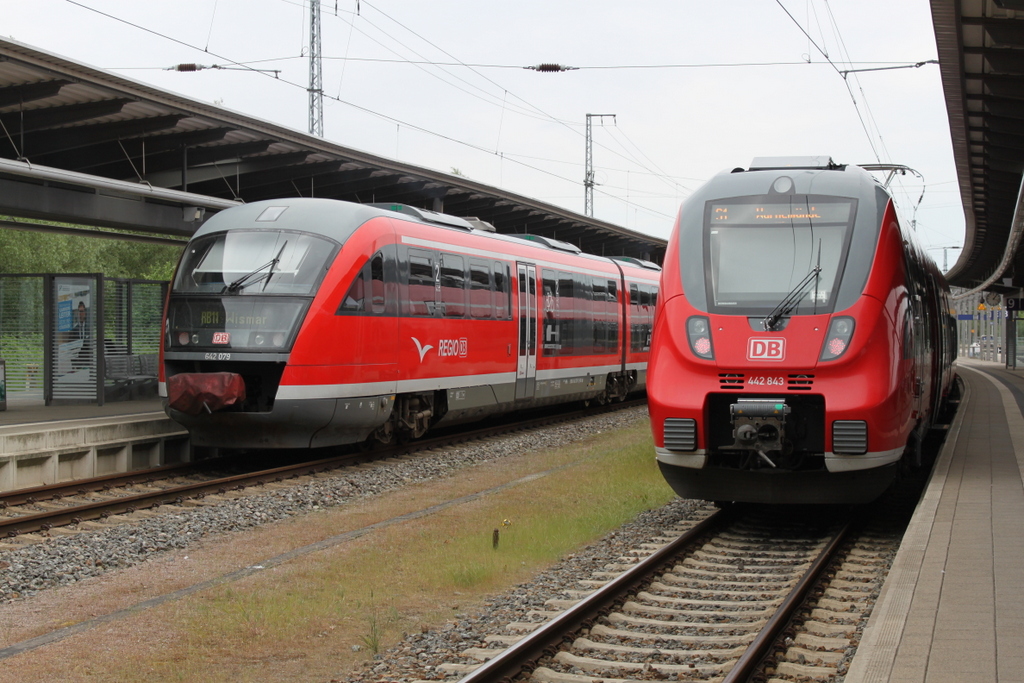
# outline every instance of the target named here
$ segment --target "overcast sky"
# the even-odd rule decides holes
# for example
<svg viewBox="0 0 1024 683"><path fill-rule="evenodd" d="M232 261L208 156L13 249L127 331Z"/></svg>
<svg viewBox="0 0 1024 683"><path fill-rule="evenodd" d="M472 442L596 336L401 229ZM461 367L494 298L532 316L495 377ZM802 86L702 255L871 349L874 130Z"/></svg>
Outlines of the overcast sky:
<svg viewBox="0 0 1024 683"><path fill-rule="evenodd" d="M941 267L944 248L963 244L964 226L938 66L841 74L845 70L913 64L937 58L928 0L730 0L721 2L568 0L321 0L325 137L333 142L469 178L583 213L586 114L616 114L594 123L595 217L652 235L667 237L680 202L716 172L742 166L759 156L829 155L839 163L899 163L920 171L925 184L909 174L894 186L897 202ZM309 0L0 0L0 33L15 40L143 82L302 131L308 131ZM188 73L165 70L181 62L232 67ZM576 70L544 74L521 67L554 62ZM946 256L951 267L960 251L951 248Z"/></svg>

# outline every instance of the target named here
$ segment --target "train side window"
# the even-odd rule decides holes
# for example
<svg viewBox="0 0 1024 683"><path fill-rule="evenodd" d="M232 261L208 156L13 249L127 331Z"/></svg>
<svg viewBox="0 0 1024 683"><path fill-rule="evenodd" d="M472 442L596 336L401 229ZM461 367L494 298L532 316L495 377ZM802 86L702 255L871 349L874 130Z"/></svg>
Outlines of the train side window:
<svg viewBox="0 0 1024 683"><path fill-rule="evenodd" d="M608 300L610 305L608 310L609 322L607 332L607 343L609 350L617 351L619 343L619 331L621 315L621 304L618 297L618 282L613 280L608 280Z"/></svg>
<svg viewBox="0 0 1024 683"><path fill-rule="evenodd" d="M443 306L443 314L447 317L464 317L466 306L465 276L464 259L460 256L445 253L441 255L440 276L440 293Z"/></svg>
<svg viewBox="0 0 1024 683"><path fill-rule="evenodd" d="M337 314L370 314L379 315L386 312L386 294L384 268L384 253L378 252L362 267L340 303Z"/></svg>
<svg viewBox="0 0 1024 683"><path fill-rule="evenodd" d="M555 271L547 269L542 269L542 304L543 316L542 339L542 351L545 356L559 356L562 348L562 334L559 289L559 285Z"/></svg>
<svg viewBox="0 0 1024 683"><path fill-rule="evenodd" d="M519 356L522 357L526 355L527 351L527 316L525 310L527 298L526 269L524 266L519 266L519 278L518 282L519 294Z"/></svg>
<svg viewBox="0 0 1024 683"><path fill-rule="evenodd" d="M640 345L640 351L649 351L651 343L653 326L654 310L654 306L656 299L656 288L649 285L641 286L641 299L643 311L641 336Z"/></svg>
<svg viewBox="0 0 1024 683"><path fill-rule="evenodd" d="M493 270L495 287L495 317L499 319L511 319L511 289L508 264L495 261Z"/></svg>
<svg viewBox="0 0 1024 683"><path fill-rule="evenodd" d="M909 359L914 357L915 341L912 306L908 306L905 313L903 323L903 346L902 350L904 359Z"/></svg>
<svg viewBox="0 0 1024 683"><path fill-rule="evenodd" d="M473 318L484 319L491 318L494 312L492 290L492 272L488 263L474 259L470 259L470 313Z"/></svg>
<svg viewBox="0 0 1024 683"><path fill-rule="evenodd" d="M409 249L409 278L408 293L409 315L433 315L435 309L434 256L428 252Z"/></svg>
<svg viewBox="0 0 1024 683"><path fill-rule="evenodd" d="M577 310L573 274L558 272L558 295L560 313L559 320L561 349L559 355L572 355L576 353L576 345L577 341L575 335Z"/></svg>
<svg viewBox="0 0 1024 683"><path fill-rule="evenodd" d="M639 350L639 340L641 332L640 323L639 288L635 285L631 285L629 296L629 338L630 350L634 352Z"/></svg>
<svg viewBox="0 0 1024 683"><path fill-rule="evenodd" d="M607 349L607 318L606 313L608 305L607 300L607 281L599 278L594 278L591 285L593 306L593 341L595 353L604 353Z"/></svg>
<svg viewBox="0 0 1024 683"><path fill-rule="evenodd" d="M574 279L575 283L574 294L574 318L575 322L574 351L576 355L589 355L596 352L594 340L595 332L592 300L593 296L592 281L590 277L580 274L575 274Z"/></svg>
<svg viewBox="0 0 1024 683"><path fill-rule="evenodd" d="M374 314L381 314L385 312L385 304L386 300L385 293L384 260L383 254L379 252L370 260L370 291L371 295L370 306L370 312Z"/></svg>
<svg viewBox="0 0 1024 683"><path fill-rule="evenodd" d="M359 313L364 312L366 283L365 282L365 272L366 268L364 267L359 272L357 276L343 298L338 310L336 314L349 313Z"/></svg>

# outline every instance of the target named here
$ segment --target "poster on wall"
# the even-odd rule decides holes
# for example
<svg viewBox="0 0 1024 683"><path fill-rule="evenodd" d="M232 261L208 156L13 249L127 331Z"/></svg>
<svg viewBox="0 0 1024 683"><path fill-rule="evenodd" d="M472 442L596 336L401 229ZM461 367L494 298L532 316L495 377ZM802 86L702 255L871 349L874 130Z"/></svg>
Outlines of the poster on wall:
<svg viewBox="0 0 1024 683"><path fill-rule="evenodd" d="M58 377L71 374L94 366L92 335L92 282L88 280L57 282L57 354L56 373Z"/></svg>

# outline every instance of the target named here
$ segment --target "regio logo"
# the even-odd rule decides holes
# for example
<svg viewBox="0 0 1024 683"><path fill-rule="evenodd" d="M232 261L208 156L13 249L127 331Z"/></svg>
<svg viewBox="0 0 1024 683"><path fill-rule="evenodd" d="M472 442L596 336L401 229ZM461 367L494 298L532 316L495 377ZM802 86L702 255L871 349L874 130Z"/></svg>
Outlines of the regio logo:
<svg viewBox="0 0 1024 683"><path fill-rule="evenodd" d="M461 338L459 339L442 339L438 341L438 355L441 357L459 357L463 358L467 356L468 352L468 338Z"/></svg>

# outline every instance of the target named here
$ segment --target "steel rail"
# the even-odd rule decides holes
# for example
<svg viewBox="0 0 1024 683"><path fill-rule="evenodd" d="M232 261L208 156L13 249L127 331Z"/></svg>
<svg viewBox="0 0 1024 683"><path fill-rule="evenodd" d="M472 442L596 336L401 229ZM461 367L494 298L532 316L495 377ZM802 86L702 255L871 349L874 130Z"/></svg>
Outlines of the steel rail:
<svg viewBox="0 0 1024 683"><path fill-rule="evenodd" d="M204 461L198 462L185 462L165 465L158 467L112 474L9 491L0 492L0 510L15 505L30 504L47 500L58 500L64 497L105 490L116 487L129 486L137 484L146 484L166 477L177 472L185 472L201 468Z"/></svg>
<svg viewBox="0 0 1024 683"><path fill-rule="evenodd" d="M572 420L642 404L640 399L594 409L551 415L514 422L504 425L461 432L363 453L345 453L317 460L288 465L201 482L196 482L158 491L148 492L32 514L0 518L0 536L14 537L22 534L46 531L54 527L105 518L114 515L202 498L211 494L224 494L230 491L277 482L300 476L312 475L346 466L411 454L417 452ZM142 471L123 476L129 481L136 483Z"/></svg>
<svg viewBox="0 0 1024 683"><path fill-rule="evenodd" d="M665 564L675 558L698 538L710 530L724 524L733 517L733 509L727 508L719 511L704 520L672 542L664 546L570 608L469 673L461 679L461 683L490 683L498 681L510 681L543 656L553 655L567 634L574 632L596 617L618 599L649 578Z"/></svg>
<svg viewBox="0 0 1024 683"><path fill-rule="evenodd" d="M847 522L834 536L803 575L759 633L723 679L721 683L741 683L749 680L789 623L794 613L803 603L808 593L834 558L852 527L853 522Z"/></svg>
<svg viewBox="0 0 1024 683"><path fill-rule="evenodd" d="M734 515L729 508L716 513L596 591L460 679L460 683L493 683L512 680L518 675L529 670L541 657L554 655L566 636L584 627L612 604L651 576L704 533L731 520ZM850 522L839 530L817 557L723 680L722 683L737 683L748 680L771 648L825 568L829 565L851 528Z"/></svg>

